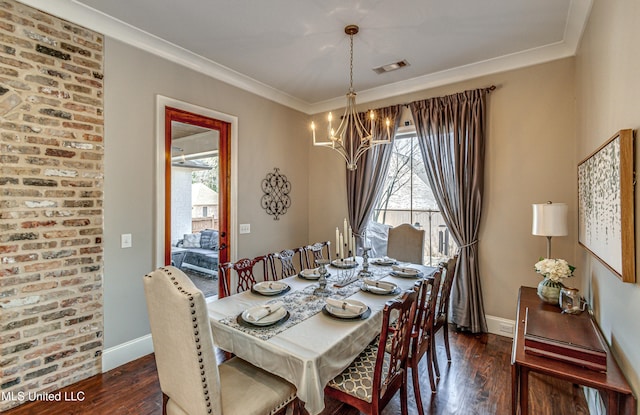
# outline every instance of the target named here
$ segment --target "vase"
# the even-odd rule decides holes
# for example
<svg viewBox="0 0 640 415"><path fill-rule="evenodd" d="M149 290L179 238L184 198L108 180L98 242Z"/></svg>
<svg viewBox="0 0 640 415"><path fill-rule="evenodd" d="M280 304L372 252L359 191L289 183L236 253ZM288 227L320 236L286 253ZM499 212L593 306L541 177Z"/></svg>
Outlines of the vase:
<svg viewBox="0 0 640 415"><path fill-rule="evenodd" d="M559 282L556 282L548 278L544 278L538 285L537 289L537 293L540 299L545 302L554 305L559 306L559 301L560 291L563 287L563 284Z"/></svg>

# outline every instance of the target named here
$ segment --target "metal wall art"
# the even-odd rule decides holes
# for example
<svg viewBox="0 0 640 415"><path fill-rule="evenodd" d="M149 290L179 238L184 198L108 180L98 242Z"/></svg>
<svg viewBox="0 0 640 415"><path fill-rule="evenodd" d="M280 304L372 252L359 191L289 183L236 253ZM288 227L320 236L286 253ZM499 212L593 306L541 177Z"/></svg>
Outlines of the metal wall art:
<svg viewBox="0 0 640 415"><path fill-rule="evenodd" d="M268 173L262 181L262 189L264 193L261 199L261 205L268 215L274 215L274 220L279 220L280 215L284 215L291 204L291 200L289 196L291 189L291 183L287 180L286 176L280 173L278 168L274 168L274 173Z"/></svg>

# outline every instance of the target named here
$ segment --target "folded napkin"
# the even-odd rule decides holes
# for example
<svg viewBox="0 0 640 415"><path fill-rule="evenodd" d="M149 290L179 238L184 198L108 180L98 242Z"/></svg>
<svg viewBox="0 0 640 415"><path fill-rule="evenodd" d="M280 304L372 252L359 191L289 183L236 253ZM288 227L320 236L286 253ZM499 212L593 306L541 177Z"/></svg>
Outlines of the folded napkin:
<svg viewBox="0 0 640 415"><path fill-rule="evenodd" d="M393 265L392 270L399 273L407 275L416 275L420 273L418 269L410 267L405 267Z"/></svg>
<svg viewBox="0 0 640 415"><path fill-rule="evenodd" d="M244 315L244 320L251 322L256 322L277 311L285 305L281 301L272 303L254 307L248 309Z"/></svg>
<svg viewBox="0 0 640 415"><path fill-rule="evenodd" d="M385 256L381 258L378 258L375 262L386 264L394 263L397 261L393 258L391 258L387 256Z"/></svg>
<svg viewBox="0 0 640 415"><path fill-rule="evenodd" d="M266 282L261 282L254 285L254 289L261 292L280 292L287 288L287 284L281 282L271 281L264 281Z"/></svg>
<svg viewBox="0 0 640 415"><path fill-rule="evenodd" d="M396 284L389 282L373 280L368 278L366 278L362 280L367 286L374 287L390 292L394 290L397 286Z"/></svg>
<svg viewBox="0 0 640 415"><path fill-rule="evenodd" d="M301 274L304 276L311 277L320 276L319 270L318 268L314 268L312 269L305 269L301 271Z"/></svg>
<svg viewBox="0 0 640 415"><path fill-rule="evenodd" d="M344 310L354 314L354 315L358 315L364 312L366 308L362 305L350 303L348 300L342 300L327 298L325 302L335 308Z"/></svg>

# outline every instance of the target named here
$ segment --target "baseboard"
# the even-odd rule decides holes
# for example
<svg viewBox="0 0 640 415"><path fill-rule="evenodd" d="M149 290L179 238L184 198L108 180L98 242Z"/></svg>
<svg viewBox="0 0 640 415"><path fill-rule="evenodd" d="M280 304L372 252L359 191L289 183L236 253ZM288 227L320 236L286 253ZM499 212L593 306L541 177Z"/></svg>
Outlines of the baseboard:
<svg viewBox="0 0 640 415"><path fill-rule="evenodd" d="M104 350L102 357L102 373L106 372L124 364L132 361L153 352L153 347L151 334L141 337Z"/></svg>
<svg viewBox="0 0 640 415"><path fill-rule="evenodd" d="M487 328L489 333L508 337L513 338L514 334L515 321L489 315L485 315L486 320L487 324Z"/></svg>

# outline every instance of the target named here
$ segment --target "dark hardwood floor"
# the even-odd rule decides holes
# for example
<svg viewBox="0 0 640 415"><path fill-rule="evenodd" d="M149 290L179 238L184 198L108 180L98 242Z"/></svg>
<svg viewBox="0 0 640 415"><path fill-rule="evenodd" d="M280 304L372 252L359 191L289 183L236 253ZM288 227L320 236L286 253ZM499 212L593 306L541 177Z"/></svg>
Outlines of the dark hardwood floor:
<svg viewBox="0 0 640 415"><path fill-rule="evenodd" d="M461 415L510 414L511 408L510 392L511 388L510 362L511 338L493 335L477 336L452 331L450 335L452 350L452 362L447 364L441 336L437 340L437 348L442 374L436 394L431 395L427 376L422 376L421 385L425 414L438 415L457 414ZM57 415L61 414L124 415L161 415L162 399L153 355L149 355L98 376L93 377L62 389L62 393L84 394L84 400L72 402L31 402L7 411L2 415ZM535 415L553 415L588 414L585 399L581 389L569 383L533 374L530 379L530 414ZM335 401L327 400L323 415L360 415L357 410ZM400 414L399 398L397 394L382 414L391 415ZM411 385L409 391L409 411L411 415L417 414ZM423 359L421 370L426 372L425 359Z"/></svg>

